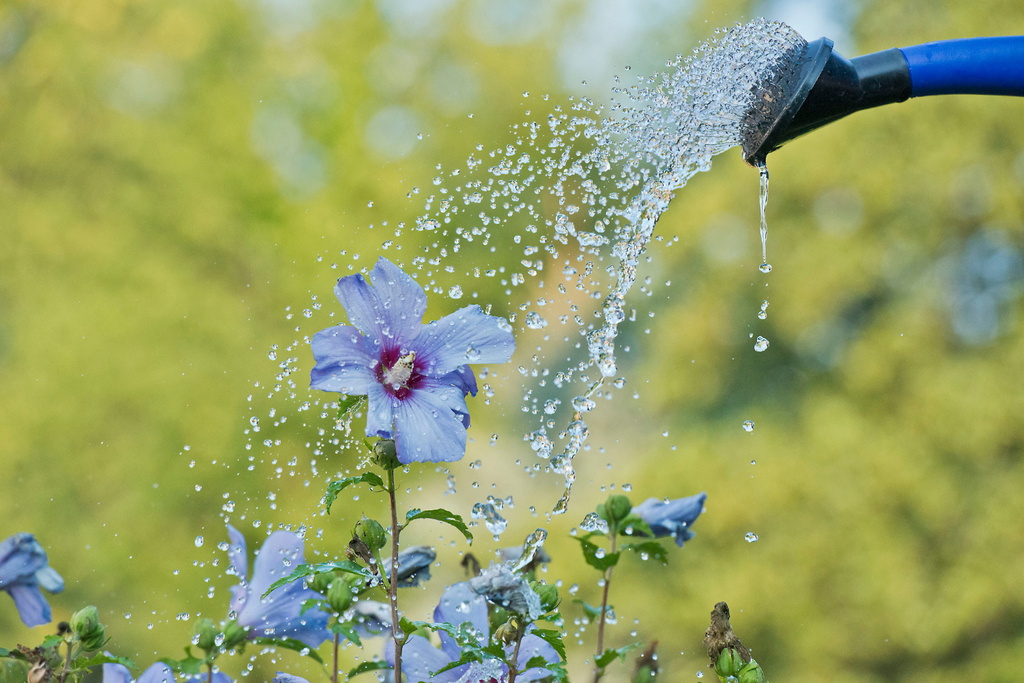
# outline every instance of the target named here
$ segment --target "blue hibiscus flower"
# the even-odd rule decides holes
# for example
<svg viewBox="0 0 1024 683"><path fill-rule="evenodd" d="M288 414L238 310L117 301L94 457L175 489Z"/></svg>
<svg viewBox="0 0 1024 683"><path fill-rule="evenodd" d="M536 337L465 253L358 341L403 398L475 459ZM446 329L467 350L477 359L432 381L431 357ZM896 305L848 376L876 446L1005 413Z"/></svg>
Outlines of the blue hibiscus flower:
<svg viewBox="0 0 1024 683"><path fill-rule="evenodd" d="M18 533L0 543L0 588L8 593L12 598L24 624L30 627L41 625L51 621L51 610L40 589L43 588L52 593L58 593L64 590L64 582L61 576L53 569L49 567L45 551L31 533Z"/></svg>
<svg viewBox="0 0 1024 683"><path fill-rule="evenodd" d="M465 683L501 682L507 679L508 667L502 662L492 659L460 666L434 676L430 674L461 657L460 648L455 640L446 633L440 632L441 648L435 648L427 638L417 635L411 635L403 647L402 671L407 683L454 683L461 680ZM433 615L435 622L445 622L457 626L468 621L480 635L483 646L489 634L488 606L485 598L480 595L465 581L451 586L446 589ZM559 662L560 658L552 646L538 636L527 633L522 640L517 660L518 668L525 667L527 662L538 655L550 663ZM523 670L517 675L517 681L536 681L552 675L546 668L536 667ZM388 640L385 647L385 658L390 666L394 667L394 640ZM511 656L514 645L505 646L507 656Z"/></svg>
<svg viewBox="0 0 1024 683"><path fill-rule="evenodd" d="M669 501L650 498L638 506L632 508L632 512L640 516L650 527L655 536L659 538L669 536L674 538L677 546L682 547L685 541L692 539L695 535L690 529L701 513L707 497L705 491L693 496Z"/></svg>
<svg viewBox="0 0 1024 683"><path fill-rule="evenodd" d="M464 396L477 393L476 381L467 363L505 363L516 349L510 325L502 319L484 314L478 305L469 306L424 326L422 320L428 302L422 287L387 259L380 258L371 272L372 286L360 273L340 279L334 289L353 326L337 325L313 335L312 350L316 364L311 373L311 387L351 395L366 395L368 402L366 435L395 439L398 458L402 463L455 461L464 457L470 420Z"/></svg>
<svg viewBox="0 0 1024 683"><path fill-rule="evenodd" d="M143 672L137 680L133 679L128 668L120 664L112 663L103 664L103 672L102 683L176 683L176 678L173 671L168 665L157 661ZM220 683L215 675L215 683ZM208 680L203 676L203 681ZM230 679L226 682L230 683Z"/></svg>
<svg viewBox="0 0 1024 683"><path fill-rule="evenodd" d="M248 571L246 543L242 534L228 524L230 543L228 551L231 567L240 580L240 584L231 588L232 596L230 609L237 614L237 624L249 628L247 638L254 639L260 637L290 638L301 641L312 648L318 647L329 635L327 630L328 614L318 609L312 609L302 613L302 601L321 598L319 594L303 586L301 581L292 582L276 590L264 599L260 597L276 581L288 575L304 562L304 542L290 531L276 531L266 539L255 560L252 578L246 582Z"/></svg>

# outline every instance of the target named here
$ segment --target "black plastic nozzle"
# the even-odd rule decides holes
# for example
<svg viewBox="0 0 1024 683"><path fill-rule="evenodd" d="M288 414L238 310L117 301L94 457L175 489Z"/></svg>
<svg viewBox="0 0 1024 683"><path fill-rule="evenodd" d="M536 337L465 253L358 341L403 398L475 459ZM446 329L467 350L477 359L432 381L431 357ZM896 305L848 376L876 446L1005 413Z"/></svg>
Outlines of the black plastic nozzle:
<svg viewBox="0 0 1024 683"><path fill-rule="evenodd" d="M750 165L762 166L768 154L786 142L854 112L886 104L905 101L911 96L911 83L909 67L902 52L895 48L862 56L849 60L834 52L832 40L822 38L808 43L799 55L793 55L790 65L782 70L773 83L755 93L755 101L745 122L742 150L745 159Z"/></svg>

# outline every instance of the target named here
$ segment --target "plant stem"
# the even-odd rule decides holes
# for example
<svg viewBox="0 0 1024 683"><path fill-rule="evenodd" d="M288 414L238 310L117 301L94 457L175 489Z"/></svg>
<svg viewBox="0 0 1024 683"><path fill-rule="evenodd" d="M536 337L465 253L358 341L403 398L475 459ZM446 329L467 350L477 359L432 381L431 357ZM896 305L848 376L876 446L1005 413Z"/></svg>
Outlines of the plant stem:
<svg viewBox="0 0 1024 683"><path fill-rule="evenodd" d="M518 629L516 642L511 661L509 665L509 675L507 683L514 683L519 672L518 669L518 657L522 640L525 633L525 624Z"/></svg>
<svg viewBox="0 0 1024 683"><path fill-rule="evenodd" d="M339 667L338 662L340 635L336 632L334 635L333 664L333 670L332 683L338 683Z"/></svg>
<svg viewBox="0 0 1024 683"><path fill-rule="evenodd" d="M395 647L394 682L402 683L401 673L402 653L405 637L400 631L397 598L398 558L399 548L399 535L402 528L398 522L395 488L394 470L388 470L389 495L392 527L392 550L390 578L388 589L392 620L392 628Z"/></svg>
<svg viewBox="0 0 1024 683"><path fill-rule="evenodd" d="M208 683L213 683L213 673L214 675L213 667L213 663L209 661L208 666Z"/></svg>
<svg viewBox="0 0 1024 683"><path fill-rule="evenodd" d="M605 571L602 603L599 617L597 647L597 651L596 656L600 656L604 652L603 643L610 581L614 567L610 566ZM617 534L613 528L611 535L610 546L610 553L614 554L616 550L616 544ZM594 683L598 683L604 672L603 668L595 666Z"/></svg>
<svg viewBox="0 0 1024 683"><path fill-rule="evenodd" d="M64 664L63 670L60 677L60 683L65 683L68 677L70 668L70 663L72 659L72 652L73 646L71 642L66 641L67 651L67 655Z"/></svg>

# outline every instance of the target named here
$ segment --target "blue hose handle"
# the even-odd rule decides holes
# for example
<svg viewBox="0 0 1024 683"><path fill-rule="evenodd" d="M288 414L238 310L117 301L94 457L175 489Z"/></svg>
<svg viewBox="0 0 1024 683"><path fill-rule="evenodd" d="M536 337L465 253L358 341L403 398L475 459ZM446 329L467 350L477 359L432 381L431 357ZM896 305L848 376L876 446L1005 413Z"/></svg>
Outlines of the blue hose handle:
<svg viewBox="0 0 1024 683"><path fill-rule="evenodd" d="M970 38L932 42L900 49L908 64L911 83L911 97L950 94L974 94L1024 96L1024 36Z"/></svg>

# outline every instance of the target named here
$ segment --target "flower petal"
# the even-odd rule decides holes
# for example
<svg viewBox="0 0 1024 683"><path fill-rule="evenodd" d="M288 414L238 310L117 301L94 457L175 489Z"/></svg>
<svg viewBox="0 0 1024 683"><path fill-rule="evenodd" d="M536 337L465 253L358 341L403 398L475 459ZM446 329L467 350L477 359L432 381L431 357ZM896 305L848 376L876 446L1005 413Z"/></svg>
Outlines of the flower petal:
<svg viewBox="0 0 1024 683"><path fill-rule="evenodd" d="M458 680L466 669L465 665L431 677L432 673L453 661L446 653L434 647L427 638L413 634L403 647L402 658L402 671L407 683L452 683ZM385 659L393 668L394 664L394 639L389 639L385 649Z"/></svg>
<svg viewBox="0 0 1024 683"><path fill-rule="evenodd" d="M382 256L371 271L372 287L360 273L340 279L335 288L336 295L348 315L349 321L365 335L387 346L400 346L414 338L419 330L426 309L427 301L423 288L408 275Z"/></svg>
<svg viewBox="0 0 1024 683"><path fill-rule="evenodd" d="M51 622L51 610L39 588L34 582L28 583L19 583L7 586L5 589L13 598L20 617L26 626L33 627Z"/></svg>
<svg viewBox="0 0 1024 683"><path fill-rule="evenodd" d="M540 656L550 663L560 662L560 658L552 646L538 636L527 633L521 642L517 663L518 668L524 667L530 659L536 656ZM551 673L548 669L540 667L523 670L520 675L524 681L532 681L549 677ZM511 650L507 650L508 656L512 654Z"/></svg>
<svg viewBox="0 0 1024 683"><path fill-rule="evenodd" d="M439 623L446 622L456 627L465 622L470 622L484 640L480 645L486 645L486 639L489 633L488 607L485 599L474 591L467 582L461 582L446 588L433 615L434 621ZM442 631L440 635L443 650L454 660L460 656L460 648L453 638Z"/></svg>
<svg viewBox="0 0 1024 683"><path fill-rule="evenodd" d="M471 305L421 327L419 334L409 346L415 353L424 374L437 377L447 374L468 363L504 363L510 359L515 349L515 342L510 326L501 318L484 314L478 305Z"/></svg>
<svg viewBox="0 0 1024 683"><path fill-rule="evenodd" d="M59 593L63 591L65 586L63 578L53 568L46 566L36 572L35 579L41 587L52 593Z"/></svg>
<svg viewBox="0 0 1024 683"><path fill-rule="evenodd" d="M440 378L424 377L417 386L417 391L428 391L439 399L454 413L458 416L465 428L470 427L470 417L465 398L466 393L464 389L465 383L462 376L457 370Z"/></svg>
<svg viewBox="0 0 1024 683"><path fill-rule="evenodd" d="M353 395L364 395L376 381L373 369L380 359L372 353L372 344L354 327L339 325L321 331L315 334L311 343L312 351L316 364L311 371L310 387L326 391L332 391Z"/></svg>
<svg viewBox="0 0 1024 683"><path fill-rule="evenodd" d="M230 566L239 579L240 584L229 588L232 595L229 608L240 615L245 606L247 598L247 577L248 571L246 542L244 536L229 523L227 527L230 543L228 550L228 557Z"/></svg>
<svg viewBox="0 0 1024 683"><path fill-rule="evenodd" d="M175 677L173 671L168 665L161 662L156 662L145 670L138 679L137 683L175 683ZM106 667L109 665L104 665L104 679L103 683L109 683L106 679Z"/></svg>
<svg viewBox="0 0 1024 683"><path fill-rule="evenodd" d="M693 538L693 533L689 529L702 512L707 496L705 492L691 496L666 502L655 498L649 498L639 505L633 508L632 512L640 516L650 527L656 537L662 537L674 535L677 546L682 547L684 542Z"/></svg>
<svg viewBox="0 0 1024 683"><path fill-rule="evenodd" d="M132 683L133 680L129 670L126 666L114 663L105 663L102 667L102 683Z"/></svg>
<svg viewBox="0 0 1024 683"><path fill-rule="evenodd" d="M366 436L373 437L392 438L394 417L393 406L396 399L385 391L380 383L374 381L370 386L367 393Z"/></svg>
<svg viewBox="0 0 1024 683"><path fill-rule="evenodd" d="M11 584L31 577L48 563L45 551L31 533L18 533L4 540L0 545L0 588L4 588Z"/></svg>
<svg viewBox="0 0 1024 683"><path fill-rule="evenodd" d="M276 676L272 679L272 683L309 683L307 679L279 671Z"/></svg>
<svg viewBox="0 0 1024 683"><path fill-rule="evenodd" d="M270 535L264 543L254 563L253 575L248 587L248 597L245 605L238 617L238 624L254 628L249 637L271 636L295 638L315 648L327 638L326 625L329 617L326 613L314 609L301 614L302 601L319 598L319 594L303 586L301 581L292 582L276 590L264 599L259 599L273 582L288 575L304 562L303 543L293 532L277 531Z"/></svg>
<svg viewBox="0 0 1024 683"><path fill-rule="evenodd" d="M394 430L397 454L399 461L406 464L413 462L448 462L460 460L465 454L467 433L460 416L455 414L440 398L428 391L415 390L399 402L395 410Z"/></svg>

